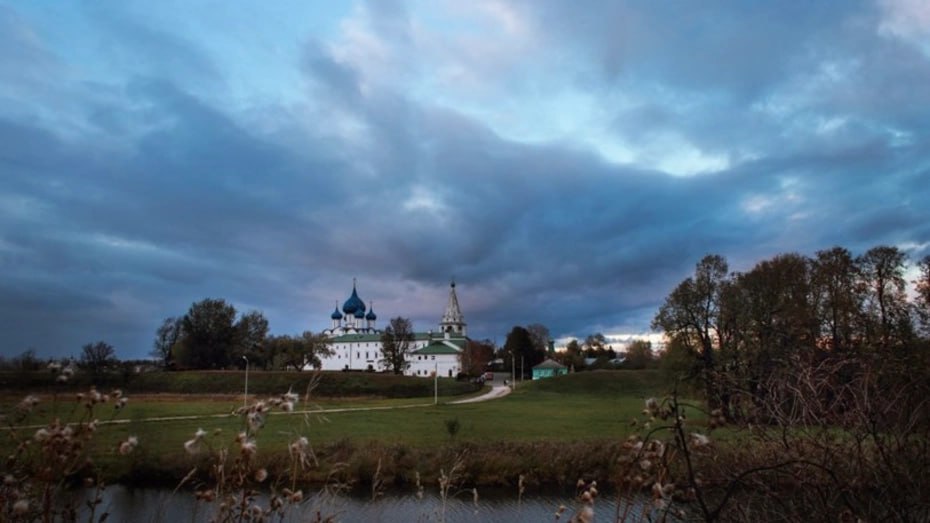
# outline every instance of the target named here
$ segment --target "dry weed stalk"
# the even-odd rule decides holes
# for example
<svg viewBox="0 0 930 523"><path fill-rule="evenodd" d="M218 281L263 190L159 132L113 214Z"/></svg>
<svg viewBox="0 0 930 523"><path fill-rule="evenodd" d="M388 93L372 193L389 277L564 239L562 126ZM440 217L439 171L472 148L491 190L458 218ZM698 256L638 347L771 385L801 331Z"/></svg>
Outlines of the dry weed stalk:
<svg viewBox="0 0 930 523"><path fill-rule="evenodd" d="M112 398L114 405L109 409L111 421L129 401L118 388L105 395L92 386L89 391L77 395L71 413L78 420L69 422L58 417L34 430L27 422L35 416L41 398L29 394L3 418L6 422L6 434L13 450L5 459L3 481L0 485L0 521L59 521L72 522L82 519L93 520L97 518L106 519L107 513L97 514L106 488L101 472L90 454L100 423L99 417ZM74 368L53 361L47 368L56 375L56 384L67 383L74 374ZM140 443L136 436L129 436L110 451L116 456L127 456L133 453ZM78 485L89 489L90 499L80 503L66 493L69 488ZM58 394L56 390L52 405L57 412Z"/></svg>
<svg viewBox="0 0 930 523"><path fill-rule="evenodd" d="M227 446L211 443L203 429L198 429L190 440L184 443L184 449L192 455L205 454L205 469L209 471L209 480L196 483L194 487L195 499L212 507L211 522L237 522L241 521L260 522L284 518L290 508L301 506L304 511L314 514L312 521L323 522L334 521L334 516L324 515L320 509L308 510L303 506L309 498L299 486L301 473L319 464L309 439L295 431L287 449L288 463L287 474L269 481L270 474L259 458L258 438L269 416L276 409L286 413L294 411L301 397L297 394L289 391L276 397L268 399L256 399L250 404L234 411L243 419L243 430L237 434L232 444ZM197 465L181 483L187 483L204 465ZM312 386L318 379L312 380L303 399L309 401ZM307 426L310 420L305 413L303 420ZM218 430L213 433L214 439L222 434Z"/></svg>

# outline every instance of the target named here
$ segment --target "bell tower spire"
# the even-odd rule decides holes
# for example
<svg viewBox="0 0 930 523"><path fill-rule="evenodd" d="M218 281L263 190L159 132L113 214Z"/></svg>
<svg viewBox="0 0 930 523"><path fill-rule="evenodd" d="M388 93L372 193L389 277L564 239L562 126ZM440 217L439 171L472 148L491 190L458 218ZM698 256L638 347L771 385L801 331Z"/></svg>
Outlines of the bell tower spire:
<svg viewBox="0 0 930 523"><path fill-rule="evenodd" d="M440 323L441 332L460 335L462 336L466 335L466 324L458 302L455 288L456 286L454 280L451 280L448 303Z"/></svg>

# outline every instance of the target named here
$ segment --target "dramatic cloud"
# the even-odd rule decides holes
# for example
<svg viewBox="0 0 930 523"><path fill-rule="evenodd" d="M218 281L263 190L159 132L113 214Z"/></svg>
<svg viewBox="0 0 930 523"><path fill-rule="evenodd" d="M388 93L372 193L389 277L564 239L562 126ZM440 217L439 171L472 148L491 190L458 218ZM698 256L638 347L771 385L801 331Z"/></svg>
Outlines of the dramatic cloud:
<svg viewBox="0 0 930 523"><path fill-rule="evenodd" d="M108 5L5 4L0 0L0 330L0 353L9 357L33 346L44 356L76 354L83 343L105 339L125 358L145 356L160 320L205 297L225 298L242 311L262 309L276 334L323 329L334 305L347 299L353 277L380 317L409 316L417 329L435 328L444 307L449 279L455 278L471 336L502 341L514 324L543 323L558 337L644 332L666 293L707 253L721 253L740 271L775 253L845 246L858 253L877 244L899 245L915 258L930 252L930 60L930 9L916 1L749 4L710 2L689 6L642 3L499 0L330 3L276 2L260 9L219 3L130 2Z"/></svg>

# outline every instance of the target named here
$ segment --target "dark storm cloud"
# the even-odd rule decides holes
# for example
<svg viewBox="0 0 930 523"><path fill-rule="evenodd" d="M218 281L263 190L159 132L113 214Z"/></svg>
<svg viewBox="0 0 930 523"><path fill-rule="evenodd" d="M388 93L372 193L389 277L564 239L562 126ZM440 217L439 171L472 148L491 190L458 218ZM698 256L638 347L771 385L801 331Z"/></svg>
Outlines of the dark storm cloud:
<svg viewBox="0 0 930 523"><path fill-rule="evenodd" d="M13 8L0 8L0 52L21 66L0 68L0 175L0 308L5 336L0 352L9 356L33 345L46 354L72 354L85 342L106 338L126 357L145 355L158 323L204 297L225 297L242 310L263 309L277 334L324 327L334 299L342 303L357 276L363 300L374 300L380 317L411 316L418 329L432 328L443 309L448 280L455 277L472 336L499 341L514 324L543 323L557 336L607 331L643 331L665 295L706 253L723 253L738 271L779 252L812 252L838 244L860 252L879 243L925 245L930 239L929 91L913 87L930 83L930 59L917 45L878 31L880 11L868 4L771 5L702 4L700 9L612 3L584 9L563 2L515 3L536 33L532 50L572 50L580 59L549 65L542 51L539 65L599 100L608 123L607 138L638 152L669 143L629 163L608 160L595 145L563 138L519 140L462 105L433 102L399 79L417 75L419 54L451 52L424 48L421 20L407 4L372 2L365 7L369 20L348 43L302 34L300 52L291 65L302 81L286 100L240 101L216 50L190 34L178 34L130 10L92 12L101 69L120 74L84 77ZM675 176L660 165L691 150L697 159L724 158L718 167ZM516 89L531 81L509 79L506 68L494 72Z"/></svg>

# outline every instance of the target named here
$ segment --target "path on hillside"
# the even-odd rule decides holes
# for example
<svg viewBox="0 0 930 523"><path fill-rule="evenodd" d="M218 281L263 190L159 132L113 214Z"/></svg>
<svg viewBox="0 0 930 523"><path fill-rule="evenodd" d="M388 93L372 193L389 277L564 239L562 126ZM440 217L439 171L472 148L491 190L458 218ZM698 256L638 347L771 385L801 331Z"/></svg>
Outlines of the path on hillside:
<svg viewBox="0 0 930 523"><path fill-rule="evenodd" d="M463 404L481 402L503 397L509 394L512 390L510 386L502 385L494 385L491 390L484 394L476 397L460 400L447 402L451 404Z"/></svg>
<svg viewBox="0 0 930 523"><path fill-rule="evenodd" d="M360 407L325 408L296 410L291 412L275 411L268 412L272 415L328 414L335 413L393 410L428 407L436 405L431 402L406 405L399 405ZM140 422L155 422L186 421L204 419L219 419L239 416L234 413L164 416L136 419L126 418L98 421L98 425L119 425ZM491 390L482 395L467 399L448 402L450 404L462 404L486 401L499 398L505 396L511 392L510 386L494 385ZM29 425L17 427L19 429L37 429L46 427L48 425ZM76 423L67 423L68 426Z"/></svg>

